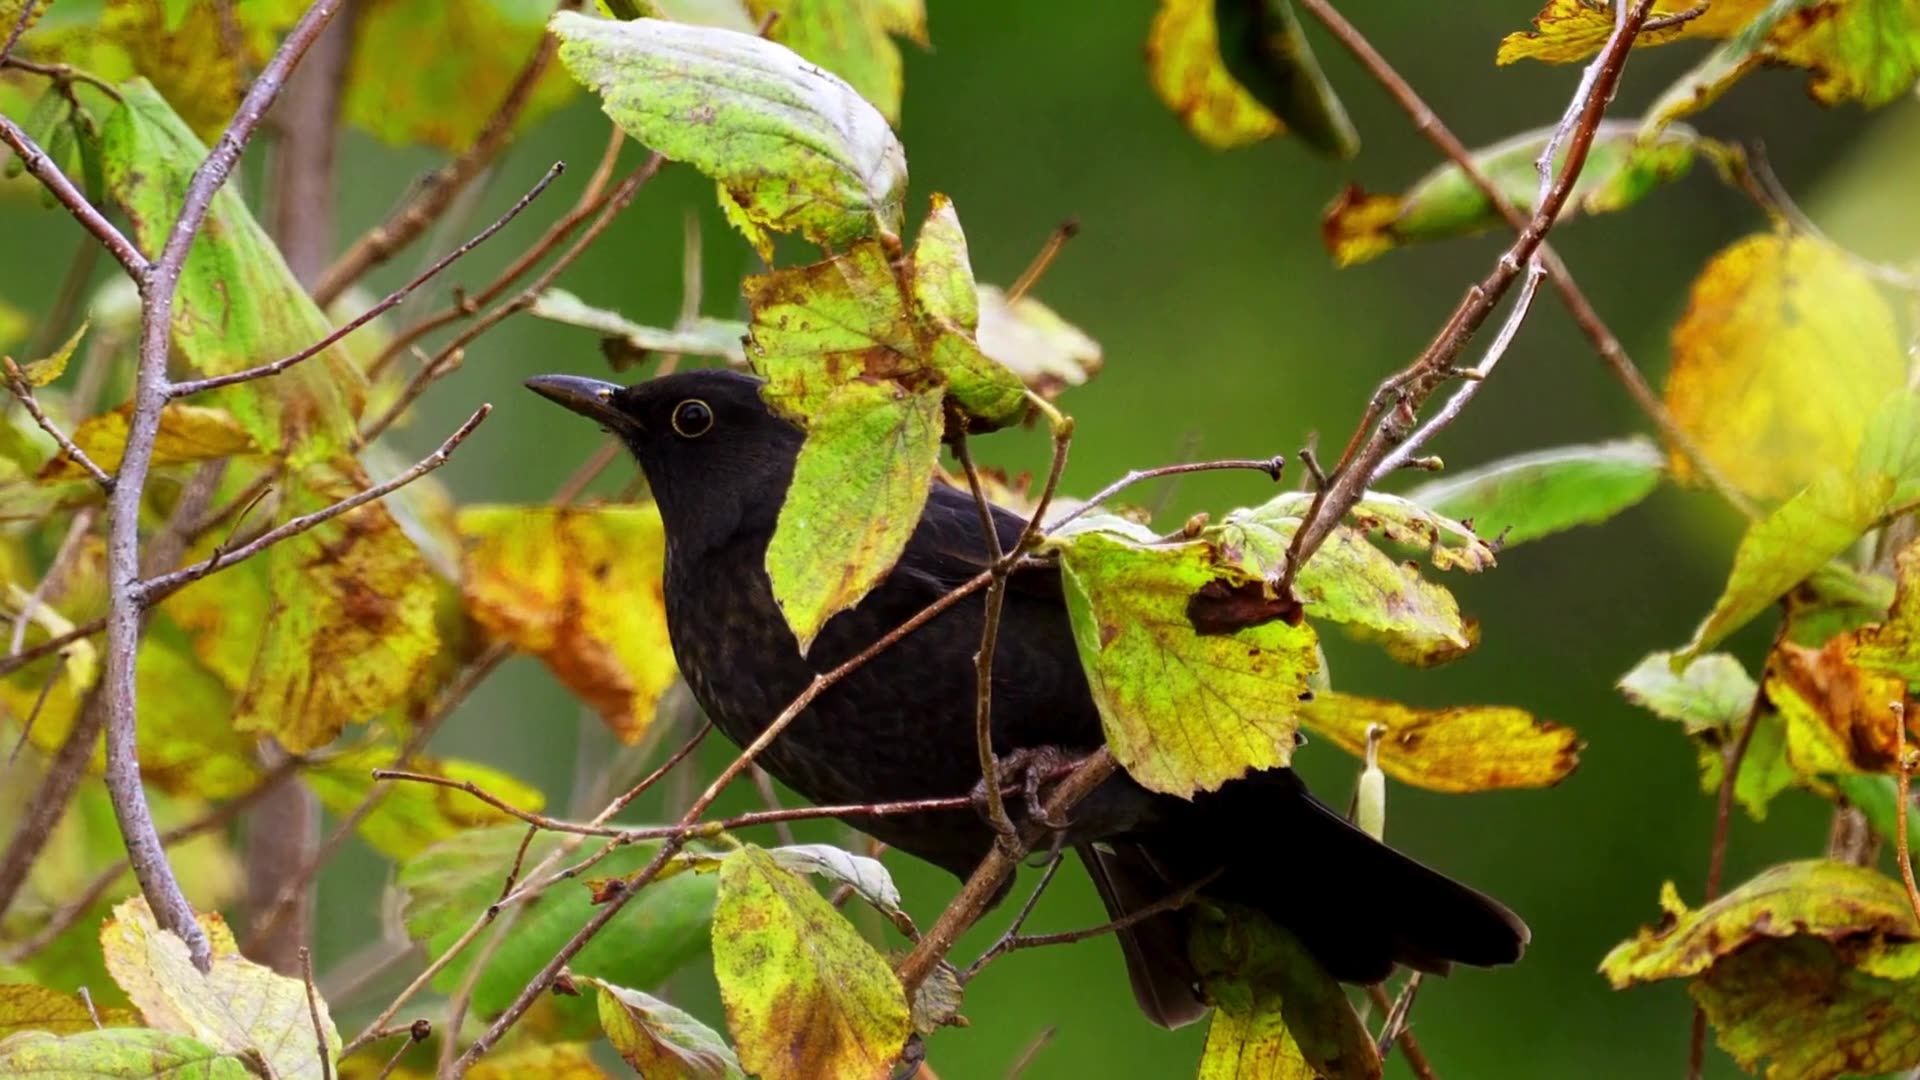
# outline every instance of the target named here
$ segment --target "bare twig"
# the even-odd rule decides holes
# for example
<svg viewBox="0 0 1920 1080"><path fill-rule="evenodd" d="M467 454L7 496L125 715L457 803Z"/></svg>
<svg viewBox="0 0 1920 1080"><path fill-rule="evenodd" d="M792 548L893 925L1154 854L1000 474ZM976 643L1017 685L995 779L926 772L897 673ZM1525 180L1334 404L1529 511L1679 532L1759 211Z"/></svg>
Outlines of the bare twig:
<svg viewBox="0 0 1920 1080"><path fill-rule="evenodd" d="M425 232L453 203L466 186L492 162L509 141L520 116L557 52L557 40L548 32L542 39L469 149L435 173L420 188L416 197L386 222L360 239L327 270L313 291L316 299L324 308L373 267L378 267ZM561 8L578 9L580 0L565 0Z"/></svg>
<svg viewBox="0 0 1920 1080"><path fill-rule="evenodd" d="M564 169L564 163L556 162L532 188L491 224L467 241L444 256L411 280L356 317L313 344L286 357L239 371L174 383L170 388L170 396L177 398L276 375L318 354L407 299L413 292L484 242L519 215Z"/></svg>
<svg viewBox="0 0 1920 1080"><path fill-rule="evenodd" d="M1007 811L1002 793L998 760L993 744L991 719L992 675L998 628L1004 602L1007 576L1001 565L1004 554L996 525L976 467L969 451L963 423L951 426L958 433L952 440L953 452L963 467L979 516L983 540L990 552L990 560L995 572L987 592L979 647L974 658L976 671L976 702L975 739L988 823L1002 839L1010 841L1016 832Z"/></svg>
<svg viewBox="0 0 1920 1080"><path fill-rule="evenodd" d="M1653 0L1640 0L1625 14L1583 78L1583 94L1576 98L1560 126L1569 128L1565 164L1511 246L1481 282L1469 288L1451 317L1418 358L1384 383L1369 402L1365 415L1325 487L1318 491L1289 546L1287 565L1278 584L1281 594L1288 593L1301 568L1360 498L1381 459L1415 432L1418 409L1454 373L1453 362L1537 252L1572 191L1624 66L1634 38L1652 10ZM1325 21L1331 10L1323 0L1305 0Z"/></svg>
<svg viewBox="0 0 1920 1080"><path fill-rule="evenodd" d="M1367 988L1370 1000L1383 1011L1383 1022L1377 1050L1383 1062L1394 1045L1401 1045L1410 1069L1419 1080L1438 1080L1432 1065L1405 1021L1418 983L1418 972L1409 979L1399 998L1390 1000L1381 986L1376 984Z"/></svg>
<svg viewBox="0 0 1920 1080"><path fill-rule="evenodd" d="M1408 465L1416 452L1457 418L1504 355L1528 314L1540 280L1545 271L1537 254L1529 263L1526 275L1508 315L1481 360L1475 367L1461 370L1457 373L1464 381L1436 413L1377 465L1368 486L1379 484L1397 470Z"/></svg>
<svg viewBox="0 0 1920 1080"><path fill-rule="evenodd" d="M76 512L47 570L30 593L15 619L8 653L18 655L23 649L26 632L32 618L49 593L57 588L72 561L81 552L81 543L91 529L96 515L93 507L86 507Z"/></svg>
<svg viewBox="0 0 1920 1080"><path fill-rule="evenodd" d="M317 1052L319 1056L321 1080L332 1080L333 1072L323 1023L320 1016L318 998L313 978L311 952L306 946L298 948L298 961L306 994L312 1026L317 1042Z"/></svg>
<svg viewBox="0 0 1920 1080"><path fill-rule="evenodd" d="M27 173L35 177L102 246L110 253L136 282L144 281L148 270L148 261L138 248L99 211L47 155L20 127L4 114L0 114L0 138L21 160Z"/></svg>
<svg viewBox="0 0 1920 1080"><path fill-rule="evenodd" d="M1906 737L1906 719L1904 702L1893 702L1896 721L1896 751L1895 774L1897 797L1896 840L1897 860L1908 899L1916 919L1916 923L1920 925L1920 886L1917 886L1909 846L1908 818L1910 810L1910 788L1916 761L1909 755Z"/></svg>
<svg viewBox="0 0 1920 1080"><path fill-rule="evenodd" d="M463 357L466 346L506 318L531 306L540 293L596 239L665 163L666 159L656 152L612 193L598 215L565 252L518 295L484 314L431 358L407 385L389 410L363 427L359 437L362 444L371 442L402 416L431 383L456 368Z"/></svg>
<svg viewBox="0 0 1920 1080"><path fill-rule="evenodd" d="M1214 881L1225 870L1217 870L1202 878L1158 900L1135 909L1122 916L1097 925L1076 930L1044 934L1010 934L1005 936L967 970L966 976L971 978L992 959L1011 951L1062 944L1068 944L1120 931L1161 914L1178 909L1192 902L1199 892Z"/></svg>
<svg viewBox="0 0 1920 1080"><path fill-rule="evenodd" d="M37 9L41 7L42 0L26 0L9 30L4 44L0 44L0 63L7 60L20 39L34 20ZM53 0L45 0L49 6Z"/></svg>
<svg viewBox="0 0 1920 1080"><path fill-rule="evenodd" d="M1205 471L1242 469L1262 472L1277 483L1283 474L1286 460L1283 455L1262 459L1232 459L1172 465L1132 471L1102 489L1080 506L1048 526L1050 531L1056 531L1106 502L1124 490L1138 483L1165 477Z"/></svg>
<svg viewBox="0 0 1920 1080"><path fill-rule="evenodd" d="M42 411L32 388L21 371L10 358L0 358L9 390L41 429L55 441L65 456L79 466L106 491L111 492L114 486L114 478L107 473Z"/></svg>
<svg viewBox="0 0 1920 1080"><path fill-rule="evenodd" d="M1696 469L1720 495L1749 518L1757 516L1757 510L1718 470L1688 433L1677 424L1617 338L1596 311L1556 252L1543 241L1538 249L1541 261L1577 325L1641 410L1652 420L1664 439ZM1409 115L1418 131L1434 143L1517 232L1524 232L1531 222L1474 162L1471 152L1375 47L1326 0L1301 0L1303 6L1328 28ZM1362 428L1370 427L1379 414L1374 413Z"/></svg>
<svg viewBox="0 0 1920 1080"><path fill-rule="evenodd" d="M1009 288L1004 293L1009 304L1016 302L1025 296L1045 273L1066 243L1078 234L1080 227L1078 219L1070 219L1055 228L1040 252Z"/></svg>
<svg viewBox="0 0 1920 1080"><path fill-rule="evenodd" d="M106 79L85 70L62 63L47 63L32 61L22 57L7 55L0 62L0 67L20 70L52 80L70 102L78 104L76 96L72 93L71 84L78 82L88 84L117 103L123 100L118 88Z"/></svg>
<svg viewBox="0 0 1920 1080"><path fill-rule="evenodd" d="M1007 1074L1007 1080L1019 1080L1037 1057L1051 1042L1057 1032L1057 1027L1050 1025L1039 1032L1026 1046L1010 1068Z"/></svg>

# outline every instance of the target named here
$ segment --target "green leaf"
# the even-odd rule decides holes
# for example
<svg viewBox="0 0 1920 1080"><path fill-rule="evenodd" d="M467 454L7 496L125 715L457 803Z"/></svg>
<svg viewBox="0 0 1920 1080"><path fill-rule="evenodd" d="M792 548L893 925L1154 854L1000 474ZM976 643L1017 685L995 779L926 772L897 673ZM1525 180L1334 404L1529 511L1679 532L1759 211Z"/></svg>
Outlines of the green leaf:
<svg viewBox="0 0 1920 1080"><path fill-rule="evenodd" d="M1920 1063L1920 1013L1913 990L1920 973L1920 945L1912 941L1919 929L1901 885L1874 870L1823 859L1777 865L1705 907L1689 911L1669 882L1662 892L1663 920L1612 951L1600 968L1616 988L1659 979L1694 978L1690 990L1715 1028L1721 1046L1747 1069L1756 1070L1770 1057L1769 1077L1818 1078L1898 1072Z"/></svg>
<svg viewBox="0 0 1920 1080"><path fill-rule="evenodd" d="M885 1080L911 1031L909 1007L902 986L884 957L815 889L756 847L748 846L728 857L719 874L720 889L712 920L715 974L744 1069L766 1080L814 1080L819 1077Z"/></svg>
<svg viewBox="0 0 1920 1080"><path fill-rule="evenodd" d="M774 595L804 654L828 619L858 602L893 568L916 526L929 490L942 432L941 400L936 392L911 393L889 384L854 382L837 389L813 417L766 554L766 566Z"/></svg>
<svg viewBox="0 0 1920 1080"><path fill-rule="evenodd" d="M568 967L578 976L591 976L629 987L655 987L704 950L715 890L714 880L705 876L680 875L650 884L624 908L616 920L582 949ZM518 824L471 830L436 845L401 866L397 881L405 896L402 917L409 935L437 958L500 897L502 885L528 830ZM550 890L523 912L476 982L472 1007L481 1016L501 1011L594 912L588 889L565 883ZM657 851L654 842L623 846L595 866L595 873L622 875L637 872ZM464 982L475 954L472 949L450 963L432 982L437 991L451 993ZM526 848L523 873L557 849L562 837L542 832Z"/></svg>
<svg viewBox="0 0 1920 1080"><path fill-rule="evenodd" d="M462 791L444 786L392 781L377 806L359 822L358 832L371 848L397 863L409 860L428 847L471 829L510 823L513 817ZM374 769L396 767L397 748L386 739L334 754L299 773L328 812L343 818L354 811L378 783L371 774ZM540 790L499 769L476 761L415 755L405 769L474 784L515 807L534 813L543 809L544 795Z"/></svg>
<svg viewBox="0 0 1920 1080"><path fill-rule="evenodd" d="M1201 1080L1289 1080L1378 1080L1382 1067L1372 1041L1341 989L1292 933L1249 908L1207 905L1199 909L1190 940L1191 958L1206 996L1215 1006L1199 1073Z"/></svg>
<svg viewBox="0 0 1920 1080"><path fill-rule="evenodd" d="M28 385L35 388L45 387L59 378L64 372L70 359L90 325L88 320L83 319L82 323L66 341L47 357L29 362L21 367L22 376Z"/></svg>
<svg viewBox="0 0 1920 1080"><path fill-rule="evenodd" d="M744 1076L737 1056L720 1035L691 1015L656 997L597 979L587 979L598 990L597 1001L601 1025L613 1047L642 1076L652 1080L743 1080Z"/></svg>
<svg viewBox="0 0 1920 1080"><path fill-rule="evenodd" d="M589 306L572 293L556 288L549 288L537 297L529 312L534 316L595 331L605 338L617 340L633 354L660 353L718 357L736 365L745 363L745 352L742 343L748 332L748 326L741 322L701 317L691 323L669 329L650 327L635 323L612 311ZM616 362L616 371L624 367Z"/></svg>
<svg viewBox="0 0 1920 1080"><path fill-rule="evenodd" d="M1417 569L1392 559L1354 529L1339 525L1300 571L1293 588L1310 618L1343 624L1363 636L1378 639L1396 660L1423 666L1445 663L1467 653L1478 643L1477 624L1462 617L1452 593L1423 579ZM1275 578L1285 569L1288 547L1300 523L1303 501L1289 493L1258 508L1237 510L1200 535L1216 547L1216 558L1256 578Z"/></svg>
<svg viewBox="0 0 1920 1080"><path fill-rule="evenodd" d="M1568 446L1501 459L1481 468L1435 480L1406 493L1407 499L1457 520L1469 522L1477 532L1499 537L1503 548L1583 525L1597 524L1637 504L1655 489L1664 472L1665 457L1651 441L1637 437L1605 443Z"/></svg>
<svg viewBox="0 0 1920 1080"><path fill-rule="evenodd" d="M1871 417L1862 433L1856 463L1856 472L1863 477L1887 476L1894 480L1894 490L1889 502L1895 507L1909 507L1920 501L1920 394L1901 392L1891 395Z"/></svg>
<svg viewBox="0 0 1920 1080"><path fill-rule="evenodd" d="M1067 387L1082 385L1101 370L1104 360L1100 344L1029 294L1011 302L1000 288L985 284L978 286L978 323L976 338L981 352L1017 375L1031 390L1051 400Z"/></svg>
<svg viewBox="0 0 1920 1080"><path fill-rule="evenodd" d="M305 982L278 974L241 956L223 923L209 935L213 948L212 969L204 974L194 967L183 939L158 927L144 899L137 897L119 905L100 935L110 973L153 1028L199 1039L223 1053L257 1057L274 1077L319 1079L322 1069ZM341 1045L324 1001L312 998L329 1058L338 1056Z"/></svg>
<svg viewBox="0 0 1920 1080"><path fill-rule="evenodd" d="M1359 151L1359 137L1329 80L1319 65L1301 29L1290 0L1215 0L1213 5L1221 61L1228 75L1311 147L1334 158L1349 159Z"/></svg>
<svg viewBox="0 0 1920 1080"><path fill-rule="evenodd" d="M557 0L465 0L456 4L430 0L384 0L355 15L354 40L342 103L345 120L391 144L422 143L449 150L463 150L473 143L493 119L527 63L540 47ZM577 90L564 73L550 67L534 84L514 126L522 132L567 101Z"/></svg>
<svg viewBox="0 0 1920 1080"><path fill-rule="evenodd" d="M1854 543L1885 513L1893 488L1893 479L1884 475L1868 479L1829 472L1748 529L1737 550L1728 580L1718 601L1686 647L1675 654L1673 663L1681 668L1715 646Z"/></svg>
<svg viewBox="0 0 1920 1080"><path fill-rule="evenodd" d="M230 373L307 348L333 329L288 269L276 247L250 215L235 189L229 185L216 194L180 276L173 321L175 356L199 376ZM206 395L198 403L218 405L230 412L263 450L284 450L296 468L337 460L347 453L355 436L354 419L364 399L365 381L346 350L338 345L271 379L237 385ZM137 81L123 87L124 102L103 123L103 152L108 186L131 220L134 240L149 257L156 256L174 222L193 172L208 151L150 85Z"/></svg>
<svg viewBox="0 0 1920 1080"><path fill-rule="evenodd" d="M1553 786L1576 768L1581 743L1572 729L1537 719L1522 709L1498 706L1465 706L1423 710L1394 702L1321 691L1300 712L1303 725L1330 738L1351 754L1364 754L1368 729L1377 723L1387 729L1378 746L1378 767L1399 780L1431 791L1458 792Z"/></svg>
<svg viewBox="0 0 1920 1080"><path fill-rule="evenodd" d="M58 1080L253 1080L255 1074L244 1059L226 1054L190 1036L136 1028L118 1028L61 1036L37 1032L22 1033L0 1040L0 1075Z"/></svg>
<svg viewBox="0 0 1920 1080"><path fill-rule="evenodd" d="M899 236L906 181L906 156L883 116L846 82L807 63L789 49L750 34L644 19L620 23L562 10L551 21L563 62L574 77L602 96L607 115L636 139L720 182L749 219L774 231L796 231L819 245L836 249L862 239Z"/></svg>
<svg viewBox="0 0 1920 1080"><path fill-rule="evenodd" d="M1154 790L1187 797L1198 790L1213 790L1251 770L1285 765L1290 761L1301 703L1317 665L1317 639L1308 625L1288 625L1284 618L1290 605L1263 595L1261 579L1216 561L1207 543L1156 544L1149 533L1117 519L1089 517L1068 534L1052 536L1048 546L1059 553L1075 639L1109 743L1118 761L1136 781ZM1232 632L1202 634L1196 627L1192 604L1203 591L1239 616Z"/></svg>
<svg viewBox="0 0 1920 1080"><path fill-rule="evenodd" d="M1367 262L1398 246L1471 235L1506 226L1505 220L1459 167L1447 162L1398 195L1382 195L1350 186L1325 213L1322 224L1323 242L1339 267ZM1602 122L1594 138L1587 161L1561 213L1562 220L1577 213L1596 214L1617 211L1638 202L1658 186L1684 176L1707 143L1689 128L1676 124L1649 141L1641 142L1637 122ZM1527 132L1472 154L1479 171L1522 213L1531 213L1539 194L1536 162L1553 132L1551 128ZM1564 166L1564 150L1556 168Z"/></svg>
<svg viewBox="0 0 1920 1080"><path fill-rule="evenodd" d="M1761 13L1751 19L1664 92L1647 112L1643 132L1652 135L1674 120L1693 114L1712 104L1735 82L1764 60L1764 46L1775 24L1785 15L1811 4L1814 0L1772 0Z"/></svg>
<svg viewBox="0 0 1920 1080"><path fill-rule="evenodd" d="M640 740L652 722L660 699L677 677L661 587L666 539L657 506L647 503L582 509L500 505L467 506L458 513L458 529L465 545L462 588L468 612L488 633L541 660L563 684L591 705L617 737L630 744Z"/></svg>
<svg viewBox="0 0 1920 1080"><path fill-rule="evenodd" d="M1736 743L1754 708L1759 688L1735 657L1720 652L1699 657L1680 672L1675 671L1671 653L1655 652L1646 657L1615 684L1628 700L1662 718L1679 722L1698 753L1702 792L1715 793L1722 782L1728 749ZM1788 758L1785 720L1776 712L1768 708L1753 719L1754 726L1735 781L1734 795L1755 820L1764 820L1770 798L1794 784L1799 775Z"/></svg>
<svg viewBox="0 0 1920 1080"><path fill-rule="evenodd" d="M884 864L877 859L853 854L830 844L793 844L762 850L779 866L794 873L814 875L848 887L908 934L912 933L912 922L905 912L901 896ZM716 871L736 853L688 852L676 857L676 861L702 872Z"/></svg>
<svg viewBox="0 0 1920 1080"><path fill-rule="evenodd" d="M770 30L771 38L844 79L892 123L898 123L903 88L902 59L891 37L901 35L924 47L928 45L924 0L746 0L747 11L756 23L776 12L778 16Z"/></svg>

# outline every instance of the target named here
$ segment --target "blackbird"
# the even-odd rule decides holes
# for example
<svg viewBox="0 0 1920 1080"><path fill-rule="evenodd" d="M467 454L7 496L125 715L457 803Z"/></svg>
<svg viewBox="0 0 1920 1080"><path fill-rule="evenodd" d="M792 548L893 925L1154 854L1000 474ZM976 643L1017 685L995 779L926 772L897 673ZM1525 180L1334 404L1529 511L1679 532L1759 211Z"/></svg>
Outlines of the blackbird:
<svg viewBox="0 0 1920 1080"><path fill-rule="evenodd" d="M660 376L629 387L564 374L529 379L528 387L621 437L645 473L665 527L665 609L675 659L694 696L720 731L747 745L820 673L831 670L988 565L992 555L973 496L936 480L906 551L881 584L854 607L830 619L804 655L775 602L763 562L803 439L802 431L767 408L755 378L721 369ZM1454 963L1488 967L1518 960L1530 931L1509 909L1377 842L1312 796L1292 770L1257 771L1190 800L1148 791L1119 772L1074 809L1061 837L1081 858L1115 919L1217 873L1202 895L1255 907L1292 931L1334 977L1347 983L1378 983L1397 963L1440 974ZM985 599L977 595L955 605L822 693L758 759L762 766L801 796L824 806L968 795L982 783L975 733L976 663ZM1078 757L1103 743L1102 725L1073 639L1058 570L1042 564L1010 576L994 658L991 711L995 754L1015 766L1060 752ZM1205 1013L1186 946L1188 912L1178 909L1134 923L1119 934L1135 996L1148 1019L1170 1028ZM965 878L997 838L982 813L969 809L901 816L849 815L852 827ZM1003 549L1016 543L1025 521L997 505L992 515ZM1010 797L1008 811L1022 821L1033 808Z"/></svg>

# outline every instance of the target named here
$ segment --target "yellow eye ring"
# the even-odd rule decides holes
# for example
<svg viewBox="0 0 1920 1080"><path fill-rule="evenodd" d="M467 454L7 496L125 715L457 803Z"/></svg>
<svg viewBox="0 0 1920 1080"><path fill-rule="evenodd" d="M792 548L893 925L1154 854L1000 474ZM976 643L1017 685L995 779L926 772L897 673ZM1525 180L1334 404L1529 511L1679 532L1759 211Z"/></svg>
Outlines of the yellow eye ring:
<svg viewBox="0 0 1920 1080"><path fill-rule="evenodd" d="M707 433L713 426L715 418L711 408L701 399L687 399L676 405L671 417L671 422L675 432L684 438L690 439L697 438Z"/></svg>

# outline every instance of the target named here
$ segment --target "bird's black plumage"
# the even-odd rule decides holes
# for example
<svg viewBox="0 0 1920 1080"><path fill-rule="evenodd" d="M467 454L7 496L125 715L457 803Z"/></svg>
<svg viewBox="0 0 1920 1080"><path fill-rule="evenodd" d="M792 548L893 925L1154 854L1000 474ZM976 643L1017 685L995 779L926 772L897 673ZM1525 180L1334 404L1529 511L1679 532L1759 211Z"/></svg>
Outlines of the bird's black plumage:
<svg viewBox="0 0 1920 1080"><path fill-rule="evenodd" d="M972 495L937 482L900 562L868 597L829 621L804 656L775 603L764 567L766 550L804 437L762 403L759 380L723 370L670 375L627 387L561 375L529 380L530 387L619 434L639 461L662 513L667 542L664 598L678 667L715 725L737 744L748 744L814 677L848 659L988 565L990 554ZM1440 973L1453 963L1487 966L1517 960L1529 936L1524 924L1506 908L1371 839L1310 795L1291 769L1253 773L1190 801L1148 791L1119 773L1075 809L1065 840L1080 851L1109 910L1117 917L1221 870L1206 894L1255 906L1290 928L1337 978L1350 982L1378 982L1396 962ZM975 743L975 666L985 602L977 597L960 602L824 692L760 757L760 764L795 791L822 805L967 795L981 780ZM1071 632L1057 570L1033 567L1011 578L994 656L992 713L996 753L1053 746L1078 756L1101 745L1102 730ZM1120 935L1136 995L1148 1017L1168 1027L1191 1021L1203 1012L1186 955L1184 912L1139 921ZM970 810L848 820L859 829L964 878L995 841L982 816ZM996 506L993 518L1003 547L1016 542L1023 520Z"/></svg>

